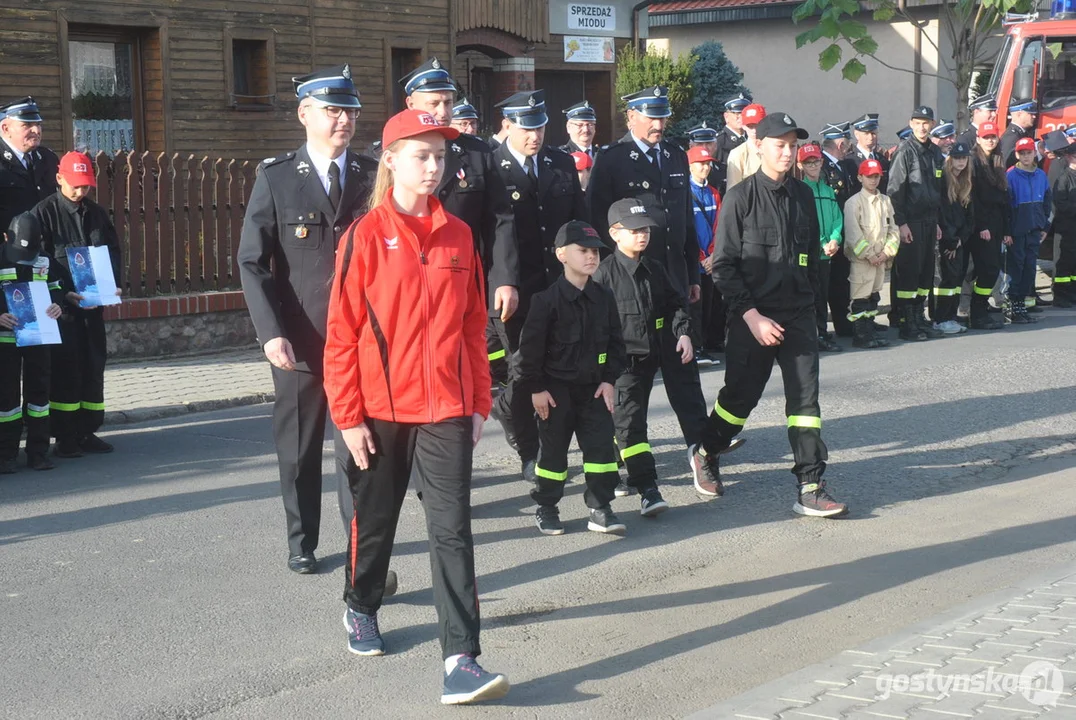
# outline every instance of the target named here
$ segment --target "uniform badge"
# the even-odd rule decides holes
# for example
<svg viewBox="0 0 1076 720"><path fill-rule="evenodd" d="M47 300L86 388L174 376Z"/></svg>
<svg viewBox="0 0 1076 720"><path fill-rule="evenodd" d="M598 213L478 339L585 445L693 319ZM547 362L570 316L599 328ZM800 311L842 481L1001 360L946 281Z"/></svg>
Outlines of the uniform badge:
<svg viewBox="0 0 1076 720"><path fill-rule="evenodd" d="M310 165L304 161L300 161L296 167L297 172L302 175L308 175L310 171Z"/></svg>
<svg viewBox="0 0 1076 720"><path fill-rule="evenodd" d="M514 191L511 196L513 200L517 201L521 199L521 195L518 191Z"/></svg>
<svg viewBox="0 0 1076 720"><path fill-rule="evenodd" d="M508 159L503 159L501 162L501 167L505 168L509 168L511 167L511 163Z"/></svg>
<svg viewBox="0 0 1076 720"><path fill-rule="evenodd" d="M343 78L347 79L351 79L352 75L351 73L349 64L345 64L343 70L341 74Z"/></svg>
<svg viewBox="0 0 1076 720"><path fill-rule="evenodd" d="M311 221L312 220L315 218L315 215L312 211L311 213L308 213L308 217Z"/></svg>
<svg viewBox="0 0 1076 720"><path fill-rule="evenodd" d="M544 157L543 162L547 165L551 165L553 161L551 156L546 156Z"/></svg>
<svg viewBox="0 0 1076 720"><path fill-rule="evenodd" d="M6 150L5 149L4 156L3 154L4 159L9 161L12 160L13 156L11 152Z"/></svg>
<svg viewBox="0 0 1076 720"><path fill-rule="evenodd" d="M298 225L295 230L295 237L299 239L305 239L308 235L308 228L304 225Z"/></svg>
<svg viewBox="0 0 1076 720"><path fill-rule="evenodd" d="M434 69L440 69L441 65L438 59L437 58L433 58L431 62L431 67Z"/></svg>
<svg viewBox="0 0 1076 720"><path fill-rule="evenodd" d="M669 157L670 159L670 153L668 149L666 149L662 152L664 152L664 157L668 159Z"/></svg>
<svg viewBox="0 0 1076 720"><path fill-rule="evenodd" d="M454 153L459 154L462 152L461 148L458 144L454 143L453 143L451 147Z"/></svg>
<svg viewBox="0 0 1076 720"><path fill-rule="evenodd" d="M464 180L460 180L459 185L460 189L466 189L469 185L468 181Z"/></svg>
<svg viewBox="0 0 1076 720"><path fill-rule="evenodd" d="M638 152L634 150L633 150L629 153L629 157L633 160L638 160L640 156Z"/></svg>
<svg viewBox="0 0 1076 720"><path fill-rule="evenodd" d="M361 170L361 166L359 162L356 160L351 160L350 164L349 165L351 169L357 171Z"/></svg>
<svg viewBox="0 0 1076 720"><path fill-rule="evenodd" d="M649 189L650 185L649 182L644 180L642 183L642 187L645 189Z"/></svg>

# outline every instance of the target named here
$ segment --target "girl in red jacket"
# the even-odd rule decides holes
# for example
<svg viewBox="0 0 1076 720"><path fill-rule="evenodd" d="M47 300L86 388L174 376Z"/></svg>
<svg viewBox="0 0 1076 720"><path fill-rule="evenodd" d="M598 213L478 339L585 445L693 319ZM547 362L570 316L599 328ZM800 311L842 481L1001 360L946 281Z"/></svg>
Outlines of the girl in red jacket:
<svg viewBox="0 0 1076 720"><path fill-rule="evenodd" d="M398 519L412 469L427 517L434 591L445 663L443 704L460 704L502 697L510 687L505 676L484 671L474 659L481 652L470 503L472 452L492 403L485 338L486 312L481 265L467 224L445 212L434 194L444 171L445 144L460 134L422 111L406 110L390 119L383 130L383 150L369 213L350 227L339 248L328 315L324 373L330 412L351 454L347 469L355 508L347 552L345 595L349 651L362 655L383 655L385 650L377 622Z"/></svg>

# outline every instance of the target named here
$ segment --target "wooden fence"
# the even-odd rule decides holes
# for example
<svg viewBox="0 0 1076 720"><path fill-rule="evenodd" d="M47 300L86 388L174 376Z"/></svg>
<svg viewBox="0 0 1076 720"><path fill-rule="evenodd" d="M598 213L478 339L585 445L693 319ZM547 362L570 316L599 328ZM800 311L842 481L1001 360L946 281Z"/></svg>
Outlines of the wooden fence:
<svg viewBox="0 0 1076 720"><path fill-rule="evenodd" d="M236 258L245 209L254 183L257 162L145 153L107 155L102 152L95 157L97 184L96 199L110 213L123 247L123 281L126 296L143 297L238 289L240 285Z"/></svg>

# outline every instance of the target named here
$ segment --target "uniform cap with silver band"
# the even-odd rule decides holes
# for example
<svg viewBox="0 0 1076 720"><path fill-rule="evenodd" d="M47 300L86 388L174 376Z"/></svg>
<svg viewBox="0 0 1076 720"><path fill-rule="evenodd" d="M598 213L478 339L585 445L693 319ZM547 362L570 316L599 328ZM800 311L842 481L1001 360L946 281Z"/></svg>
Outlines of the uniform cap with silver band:
<svg viewBox="0 0 1076 720"><path fill-rule="evenodd" d="M28 96L4 105L0 105L0 117L11 118L26 123L39 123L43 122L38 106L32 97Z"/></svg>
<svg viewBox="0 0 1076 720"><path fill-rule="evenodd" d="M321 70L302 76L292 78L296 96L299 100L310 99L319 105L359 109L361 105L358 92L352 80L349 64L345 64Z"/></svg>
<svg viewBox="0 0 1076 720"><path fill-rule="evenodd" d="M538 129L545 126L548 122L548 116L545 109L544 94L542 90L519 92L498 103L496 107L501 108L503 116L518 127L526 129Z"/></svg>

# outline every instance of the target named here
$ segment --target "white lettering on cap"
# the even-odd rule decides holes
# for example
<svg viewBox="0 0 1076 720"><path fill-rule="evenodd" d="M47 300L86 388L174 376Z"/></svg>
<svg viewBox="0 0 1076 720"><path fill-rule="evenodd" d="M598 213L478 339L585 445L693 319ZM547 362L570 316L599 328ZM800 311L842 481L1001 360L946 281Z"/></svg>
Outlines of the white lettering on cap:
<svg viewBox="0 0 1076 720"><path fill-rule="evenodd" d="M424 125L433 126L437 126L438 124L437 120L433 116L429 114L424 113L417 116L420 123Z"/></svg>
<svg viewBox="0 0 1076 720"><path fill-rule="evenodd" d="M644 206L634 206L630 209L632 214L645 214L646 210Z"/></svg>
<svg viewBox="0 0 1076 720"><path fill-rule="evenodd" d="M73 163L72 170L73 168L73 172L79 173L83 173L88 172L88 166L83 163Z"/></svg>

